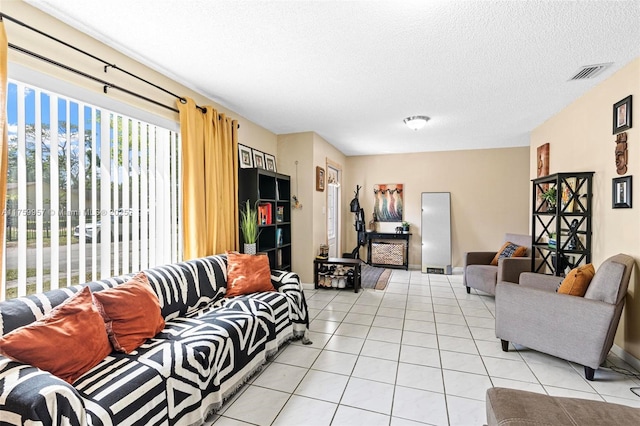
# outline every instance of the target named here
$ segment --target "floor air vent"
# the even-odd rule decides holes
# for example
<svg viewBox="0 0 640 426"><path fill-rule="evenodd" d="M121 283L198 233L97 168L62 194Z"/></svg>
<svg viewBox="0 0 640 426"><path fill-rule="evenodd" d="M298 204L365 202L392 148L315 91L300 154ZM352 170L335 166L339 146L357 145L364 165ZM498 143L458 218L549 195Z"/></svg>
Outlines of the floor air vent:
<svg viewBox="0 0 640 426"><path fill-rule="evenodd" d="M568 81L587 79L595 77L607 68L613 64L611 63L603 63L605 64L600 64L584 66L577 71Z"/></svg>

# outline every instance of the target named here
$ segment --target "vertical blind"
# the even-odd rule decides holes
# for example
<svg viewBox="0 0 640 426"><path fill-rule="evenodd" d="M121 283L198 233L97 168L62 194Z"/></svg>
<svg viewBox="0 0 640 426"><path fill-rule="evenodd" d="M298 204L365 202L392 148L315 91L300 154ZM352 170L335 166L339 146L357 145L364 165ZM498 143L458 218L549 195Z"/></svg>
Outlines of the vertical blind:
<svg viewBox="0 0 640 426"><path fill-rule="evenodd" d="M10 80L8 90L9 166L5 219L6 233L5 266L2 276L5 292L0 299L15 297L133 272L161 264L176 262L182 259L180 172L180 134L170 130L15 81Z"/></svg>

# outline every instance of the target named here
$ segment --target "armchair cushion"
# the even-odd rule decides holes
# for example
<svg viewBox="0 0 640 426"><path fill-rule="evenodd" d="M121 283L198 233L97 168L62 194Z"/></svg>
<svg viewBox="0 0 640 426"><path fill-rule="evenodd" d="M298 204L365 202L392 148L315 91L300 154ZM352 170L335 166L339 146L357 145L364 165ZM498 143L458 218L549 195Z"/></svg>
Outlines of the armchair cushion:
<svg viewBox="0 0 640 426"><path fill-rule="evenodd" d="M563 294L567 294L575 296L583 297L585 294L589 285L595 274L595 270L592 264L590 263L578 267L571 270L558 288L557 292Z"/></svg>
<svg viewBox="0 0 640 426"><path fill-rule="evenodd" d="M496 254L490 264L497 266L499 259L505 258L516 257L522 257L526 255L528 249L524 246L520 246L509 241L504 243L504 244Z"/></svg>
<svg viewBox="0 0 640 426"><path fill-rule="evenodd" d="M598 272L592 281L584 296L585 298L597 300L612 304L616 304L626 293L627 287L622 288L619 284L623 279L625 272L625 264L613 261L603 263L599 268ZM630 268L626 268L630 275Z"/></svg>

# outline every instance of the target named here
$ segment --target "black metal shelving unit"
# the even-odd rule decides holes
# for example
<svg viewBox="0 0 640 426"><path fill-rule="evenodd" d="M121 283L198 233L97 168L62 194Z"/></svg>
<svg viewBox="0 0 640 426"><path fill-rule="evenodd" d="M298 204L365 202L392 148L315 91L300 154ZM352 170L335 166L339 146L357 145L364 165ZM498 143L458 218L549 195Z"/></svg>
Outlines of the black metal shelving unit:
<svg viewBox="0 0 640 426"><path fill-rule="evenodd" d="M532 258L532 271L563 277L568 270L577 266L591 262L592 242L592 189L594 172L575 172L573 173L559 173L531 180L533 188L532 195L532 248L535 254ZM550 188L556 188L556 206L550 206L540 195ZM551 244L552 234L555 234L555 246ZM536 268L536 256L542 260Z"/></svg>
<svg viewBox="0 0 640 426"><path fill-rule="evenodd" d="M291 237L291 193L289 176L259 168L245 168L238 171L239 201L242 206L248 199L252 206L262 205L269 206L269 214L263 223L259 223L259 235L256 248L258 252L266 253L269 257L270 265L272 269L291 271L292 254ZM242 235L240 231L241 249L243 246Z"/></svg>

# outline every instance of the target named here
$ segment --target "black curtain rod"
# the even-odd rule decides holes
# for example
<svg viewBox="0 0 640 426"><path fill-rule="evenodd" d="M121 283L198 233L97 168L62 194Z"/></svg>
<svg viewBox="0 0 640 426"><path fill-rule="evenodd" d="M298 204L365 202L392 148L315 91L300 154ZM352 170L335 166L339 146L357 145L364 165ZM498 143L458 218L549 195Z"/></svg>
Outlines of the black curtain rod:
<svg viewBox="0 0 640 426"><path fill-rule="evenodd" d="M176 113L179 113L178 109L168 106L149 98L129 90L106 81L84 72L41 55L18 46L9 42L8 47L15 50L61 68L96 82L101 83L106 94L109 88L118 90L156 105L170 110Z"/></svg>
<svg viewBox="0 0 640 426"><path fill-rule="evenodd" d="M51 59L39 54L10 43L7 44L9 48L56 66L96 82L102 84L104 93L108 93L108 89L115 89L130 95L154 104L177 113L180 113L178 109L165 105L159 102L109 82L74 68ZM206 108L196 107L204 113L206 113ZM218 114L218 120L222 118L220 114ZM238 129L241 127L237 124Z"/></svg>
<svg viewBox="0 0 640 426"><path fill-rule="evenodd" d="M164 88L106 61L90 53L48 34L29 25L10 16L0 12L0 22L4 18L63 45L69 48L85 55L104 64L104 72L106 73L109 67L115 69L141 81L177 98L183 103L186 103L186 99ZM155 101L114 85L109 84L109 87L115 88L153 103L174 111L177 113L177 109L161 104ZM60 66L73 72L78 71L43 57L41 59L53 64ZM18 48L16 49L36 57L40 56L24 49ZM103 81L92 76L85 75L85 77L90 78L96 81ZM204 113L206 112L206 107L195 106ZM78 73L82 75L79 71Z"/></svg>

